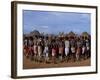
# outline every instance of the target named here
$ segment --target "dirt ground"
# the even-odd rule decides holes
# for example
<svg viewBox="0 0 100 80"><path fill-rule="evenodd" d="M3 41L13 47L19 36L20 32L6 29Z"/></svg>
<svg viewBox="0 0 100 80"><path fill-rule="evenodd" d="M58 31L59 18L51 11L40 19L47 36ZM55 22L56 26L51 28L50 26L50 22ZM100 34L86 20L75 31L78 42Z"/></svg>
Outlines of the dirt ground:
<svg viewBox="0 0 100 80"><path fill-rule="evenodd" d="M24 56L23 61L23 69L29 69L42 68L50 68L54 67L52 68L57 67L70 67L83 66L90 66L91 64L90 65L91 61L90 63L90 58L85 60L77 61L73 62L73 61L64 62L60 62L55 64L56 63L47 63L43 62L39 63L41 62L36 62L32 61Z"/></svg>

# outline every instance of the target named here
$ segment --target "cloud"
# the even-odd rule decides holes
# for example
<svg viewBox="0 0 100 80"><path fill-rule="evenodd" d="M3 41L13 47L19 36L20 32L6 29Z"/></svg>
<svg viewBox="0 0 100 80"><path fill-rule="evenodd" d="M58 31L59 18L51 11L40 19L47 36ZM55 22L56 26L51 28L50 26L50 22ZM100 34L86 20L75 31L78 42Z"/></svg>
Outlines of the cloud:
<svg viewBox="0 0 100 80"><path fill-rule="evenodd" d="M41 28L45 28L46 29L50 27L48 26L40 26Z"/></svg>

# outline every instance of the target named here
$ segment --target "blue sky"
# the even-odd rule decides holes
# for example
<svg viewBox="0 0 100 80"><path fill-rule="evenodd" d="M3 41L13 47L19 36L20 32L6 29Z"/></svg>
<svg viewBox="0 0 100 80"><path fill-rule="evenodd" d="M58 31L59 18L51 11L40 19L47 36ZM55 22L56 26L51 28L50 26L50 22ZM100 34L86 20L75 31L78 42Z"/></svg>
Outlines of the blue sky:
<svg viewBox="0 0 100 80"><path fill-rule="evenodd" d="M27 10L23 10L23 27L24 33L28 33L34 30L39 30L37 31L51 34L58 34L60 32L68 33L68 32L72 31L78 34L79 34L85 31L86 32L90 33L91 32L90 29L90 25L91 27L90 22L91 24L90 20L91 16L89 13L80 13L64 12L59 12L43 11L37 11Z"/></svg>

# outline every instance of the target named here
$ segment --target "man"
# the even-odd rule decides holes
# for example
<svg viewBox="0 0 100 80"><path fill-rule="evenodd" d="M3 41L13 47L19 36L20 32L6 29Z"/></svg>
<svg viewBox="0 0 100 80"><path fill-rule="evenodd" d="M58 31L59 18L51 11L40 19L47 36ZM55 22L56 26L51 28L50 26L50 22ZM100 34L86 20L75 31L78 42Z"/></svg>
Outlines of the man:
<svg viewBox="0 0 100 80"><path fill-rule="evenodd" d="M76 53L76 59L77 61L80 60L81 50L81 42L79 37L78 37L77 41L77 45L76 48L77 46Z"/></svg>
<svg viewBox="0 0 100 80"><path fill-rule="evenodd" d="M45 62L48 63L49 57L49 49L48 44L48 40L46 38L45 42L44 53L45 57L44 55L45 59Z"/></svg>
<svg viewBox="0 0 100 80"><path fill-rule="evenodd" d="M38 54L38 61L41 62L42 53L42 49L41 40L39 37L37 44Z"/></svg>
<svg viewBox="0 0 100 80"><path fill-rule="evenodd" d="M34 39L34 60L37 61L38 61L37 56L38 58L38 50L37 43L37 39Z"/></svg>
<svg viewBox="0 0 100 80"><path fill-rule="evenodd" d="M71 54L72 60L75 61L76 48L75 40L72 38L70 42Z"/></svg>
<svg viewBox="0 0 100 80"><path fill-rule="evenodd" d="M83 36L81 40L82 47L82 51L81 58L84 59L85 59L86 55L86 42Z"/></svg>
<svg viewBox="0 0 100 80"><path fill-rule="evenodd" d="M55 41L53 41L52 44L52 62L55 63L56 63L56 54L57 54Z"/></svg>
<svg viewBox="0 0 100 80"><path fill-rule="evenodd" d="M63 61L63 57L64 49L64 45L62 40L60 40L59 45L59 58L61 62Z"/></svg>
<svg viewBox="0 0 100 80"><path fill-rule="evenodd" d="M65 55L68 62L68 58L69 50L69 42L68 37L66 37L65 44Z"/></svg>
<svg viewBox="0 0 100 80"><path fill-rule="evenodd" d="M86 46L87 54L87 58L90 57L90 42L88 38L86 38Z"/></svg>

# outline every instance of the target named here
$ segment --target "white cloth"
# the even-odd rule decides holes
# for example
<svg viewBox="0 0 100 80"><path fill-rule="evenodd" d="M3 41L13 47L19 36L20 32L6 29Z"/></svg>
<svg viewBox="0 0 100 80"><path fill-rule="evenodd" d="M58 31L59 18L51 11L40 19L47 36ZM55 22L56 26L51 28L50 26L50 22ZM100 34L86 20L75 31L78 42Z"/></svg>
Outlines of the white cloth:
<svg viewBox="0 0 100 80"><path fill-rule="evenodd" d="M54 58L55 54L56 54L54 48L52 51L52 55Z"/></svg>
<svg viewBox="0 0 100 80"><path fill-rule="evenodd" d="M52 52L52 56L55 56L55 53Z"/></svg>
<svg viewBox="0 0 100 80"><path fill-rule="evenodd" d="M67 39L65 42L65 47L69 47L69 41Z"/></svg>
<svg viewBox="0 0 100 80"><path fill-rule="evenodd" d="M86 53L85 52L85 47L82 47L82 54Z"/></svg>
<svg viewBox="0 0 100 80"><path fill-rule="evenodd" d="M67 47L65 47L65 55L67 56L69 52L69 48Z"/></svg>
<svg viewBox="0 0 100 80"><path fill-rule="evenodd" d="M87 46L87 50L91 49L89 47L89 46Z"/></svg>
<svg viewBox="0 0 100 80"><path fill-rule="evenodd" d="M38 46L38 55L41 56L42 50L41 46Z"/></svg>
<svg viewBox="0 0 100 80"><path fill-rule="evenodd" d="M44 53L48 53L48 47L46 47L45 46Z"/></svg>
<svg viewBox="0 0 100 80"><path fill-rule="evenodd" d="M34 45L34 53L37 54L37 47L38 46Z"/></svg>
<svg viewBox="0 0 100 80"><path fill-rule="evenodd" d="M75 53L75 49L76 48L72 47L71 48L72 53Z"/></svg>

